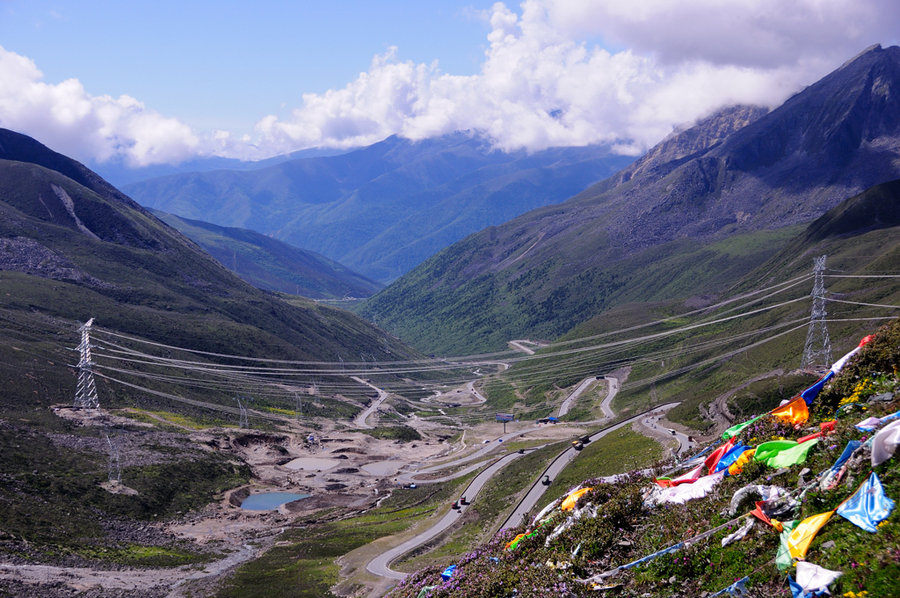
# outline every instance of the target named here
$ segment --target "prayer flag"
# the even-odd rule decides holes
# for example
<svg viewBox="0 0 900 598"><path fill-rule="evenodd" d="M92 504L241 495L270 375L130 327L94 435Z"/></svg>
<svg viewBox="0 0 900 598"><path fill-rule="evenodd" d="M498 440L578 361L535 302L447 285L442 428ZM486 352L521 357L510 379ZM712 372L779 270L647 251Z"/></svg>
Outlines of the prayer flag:
<svg viewBox="0 0 900 598"><path fill-rule="evenodd" d="M802 593L794 595L804 598L815 596L831 594L826 587L842 575L842 572L829 570L805 561L801 561L797 563L796 576L796 585Z"/></svg>
<svg viewBox="0 0 900 598"><path fill-rule="evenodd" d="M825 384L833 378L835 374L834 370L829 372L823 376L814 384L800 393L800 395L805 401L807 405L811 404L821 391Z"/></svg>
<svg viewBox="0 0 900 598"><path fill-rule="evenodd" d="M790 554L792 558L803 559L816 535L823 525L824 526L835 512L832 510L808 517L795 526L788 537L787 546Z"/></svg>
<svg viewBox="0 0 900 598"><path fill-rule="evenodd" d="M724 469L728 469L730 465L739 459L744 452L750 448L750 447L740 444L733 447L721 457L716 465L714 472L718 472Z"/></svg>
<svg viewBox="0 0 900 598"><path fill-rule="evenodd" d="M797 446L797 441L783 439L781 440L775 440L763 443L758 446L753 460L760 461L766 461L781 451Z"/></svg>
<svg viewBox="0 0 900 598"><path fill-rule="evenodd" d="M800 395L789 402L770 411L770 414L786 422L796 425L800 425L805 424L809 417L809 413L806 402Z"/></svg>
<svg viewBox="0 0 900 598"><path fill-rule="evenodd" d="M723 440L728 440L736 436L746 428L761 418L765 413L742 423L734 425L723 432L722 436Z"/></svg>
<svg viewBox="0 0 900 598"><path fill-rule="evenodd" d="M707 458L704 463L709 473L714 473L719 460L733 447L734 441L733 437L726 442L715 449Z"/></svg>
<svg viewBox="0 0 900 598"><path fill-rule="evenodd" d="M871 463L874 468L892 457L897 448L900 443L900 419L892 422L876 433L872 440L872 446Z"/></svg>
<svg viewBox="0 0 900 598"><path fill-rule="evenodd" d="M728 475L737 475L743 472L743 467L753 459L756 449L748 449L743 452L733 464L728 467Z"/></svg>
<svg viewBox="0 0 900 598"><path fill-rule="evenodd" d="M872 472L865 482L861 484L857 491L842 503L837 510L838 514L859 527L871 533L876 532L878 524L889 516L894 507L894 501L885 495L882 484L876 473Z"/></svg>
<svg viewBox="0 0 900 598"><path fill-rule="evenodd" d="M794 447L783 450L768 459L766 463L769 467L778 468L790 466L805 462L809 451L819 442L817 438L800 444L798 444Z"/></svg>
<svg viewBox="0 0 900 598"><path fill-rule="evenodd" d="M788 545L788 541L791 533L798 521L788 521L782 523L783 527L779 537L779 546L776 555L775 561L778 569L784 571L790 569L792 564L792 557Z"/></svg>
<svg viewBox="0 0 900 598"><path fill-rule="evenodd" d="M560 506L561 510L566 511L572 510L576 505L579 498L583 495L593 489L590 487L585 487L572 492L564 499Z"/></svg>

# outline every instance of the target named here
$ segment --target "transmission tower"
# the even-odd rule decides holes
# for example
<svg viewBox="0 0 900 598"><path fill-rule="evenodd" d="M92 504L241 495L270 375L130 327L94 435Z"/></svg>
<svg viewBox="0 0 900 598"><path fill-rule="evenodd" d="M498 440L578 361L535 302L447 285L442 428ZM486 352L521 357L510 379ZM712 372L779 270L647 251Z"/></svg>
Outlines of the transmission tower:
<svg viewBox="0 0 900 598"><path fill-rule="evenodd" d="M831 344L826 323L826 316L824 275L826 255L814 258L814 283L811 295L813 299L811 317L806 340L801 369L814 369L818 366L828 367L832 361L832 355Z"/></svg>
<svg viewBox="0 0 900 598"><path fill-rule="evenodd" d="M239 428L249 428L249 422L248 413L246 408L244 404L239 397L235 397L240 411L239 422ZM245 401L247 400L245 397Z"/></svg>
<svg viewBox="0 0 900 598"><path fill-rule="evenodd" d="M109 455L108 478L109 482L115 484L121 483L120 461L118 447L112 443L107 433L104 433L109 449L110 455Z"/></svg>
<svg viewBox="0 0 900 598"><path fill-rule="evenodd" d="M302 407L302 395L298 392L294 392L295 402L295 409L296 419L299 420L301 415Z"/></svg>
<svg viewBox="0 0 900 598"><path fill-rule="evenodd" d="M79 409L95 409L99 408L99 402L96 391L92 369L90 333L93 317L80 328L81 340L79 347L80 358L77 366L78 370L78 378L74 403L74 408Z"/></svg>

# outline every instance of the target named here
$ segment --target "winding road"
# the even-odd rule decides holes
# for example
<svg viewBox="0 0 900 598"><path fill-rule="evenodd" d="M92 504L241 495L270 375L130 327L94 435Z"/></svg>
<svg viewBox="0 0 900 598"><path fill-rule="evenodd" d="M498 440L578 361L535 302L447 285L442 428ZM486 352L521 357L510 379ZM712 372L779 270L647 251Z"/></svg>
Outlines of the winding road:
<svg viewBox="0 0 900 598"><path fill-rule="evenodd" d="M583 392L594 382L599 379L595 376L590 376L592 377L585 378L571 394L564 400L560 406L557 417L560 418L564 417L569 411L574 403Z"/></svg>
<svg viewBox="0 0 900 598"><path fill-rule="evenodd" d="M436 523L424 531L379 555L367 563L366 570L383 578L398 580L405 578L407 574L391 569L389 564L405 554L427 543L448 529L459 520L466 508L464 504L458 509L451 509ZM530 510L535 506L547 489L540 481L545 476L556 477L579 453L574 447L568 447L552 460L506 520L502 527L506 528L518 526ZM418 476L443 470L481 459L501 446L499 439L487 444L473 454L452 462L411 472L400 476L405 482L418 481L425 483L449 480L466 474L484 465L483 460L443 478L427 480L417 480ZM487 482L513 460L537 448L524 451L508 454L496 460L474 478L461 494L468 502L472 502ZM655 407L652 411L639 414L595 432L589 436L589 441L594 441L622 427L654 414L658 417L679 403L670 403ZM619 381L613 377L606 377L609 384L607 395L603 402L605 414L611 413L610 404L619 389ZM505 441L540 429L536 427L504 435L500 438ZM584 387L597 378L592 378L582 382L579 388Z"/></svg>
<svg viewBox="0 0 900 598"><path fill-rule="evenodd" d="M378 395L376 399L363 411L354 418L353 425L358 428L365 429L370 429L373 427L366 423L367 418L374 413L387 398L390 394L361 378L353 376L352 379L377 391Z"/></svg>
<svg viewBox="0 0 900 598"><path fill-rule="evenodd" d="M459 509L451 509L436 523L426 530L412 538L372 559L366 566L367 571L381 577L397 580L405 578L407 574L390 569L390 563L410 551L430 541L456 523L468 507L462 504ZM474 499L488 481L511 461L523 455L517 452L500 458L474 478L461 494L470 502Z"/></svg>
<svg viewBox="0 0 900 598"><path fill-rule="evenodd" d="M549 476L552 481L577 455L579 451L573 447L569 447L557 456L540 475L538 480L534 483L529 491L503 524L502 528L514 527L520 525L525 516L537 503L548 488L541 483L541 479L545 476ZM593 442L618 429L646 417L647 413L642 413L589 435L589 440ZM654 411L660 410L665 411L674 407L680 403L670 403L655 407Z"/></svg>

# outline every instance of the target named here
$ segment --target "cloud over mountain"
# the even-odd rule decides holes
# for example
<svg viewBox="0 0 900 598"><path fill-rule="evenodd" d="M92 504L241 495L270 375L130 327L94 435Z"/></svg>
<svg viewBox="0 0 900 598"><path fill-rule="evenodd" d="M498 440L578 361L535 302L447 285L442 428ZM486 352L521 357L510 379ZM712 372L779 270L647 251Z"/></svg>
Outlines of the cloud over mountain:
<svg viewBox="0 0 900 598"><path fill-rule="evenodd" d="M774 106L873 42L894 43L900 30L900 7L890 0L799 0L786 4L777 0L687 0L677 3L649 0L636 3L619 0L526 0L516 9L497 1L483 16L490 28L480 72L465 76L442 72L438 61L427 64L402 59L402 48L393 48L373 58L370 67L340 89L302 95L300 104L284 117L269 115L259 119L253 136L240 138L221 131L201 134L175 118L163 116L130 97L93 96L74 78L58 84L45 83L35 65L28 59L0 48L0 125L26 131L66 151L97 160L120 156L137 165L176 161L195 154L216 154L250 158L316 146L348 147L369 144L396 133L416 140L457 130L479 130L504 149L535 148L603 142L618 143L623 153L637 153L657 142L677 125L691 122L727 104L740 102ZM87 150L74 147L87 140Z"/></svg>
<svg viewBox="0 0 900 598"><path fill-rule="evenodd" d="M86 91L80 81L73 78L54 84L44 82L42 74L30 59L6 50L0 45L0 125L25 132L52 145L56 149L82 158L102 161L118 157L135 166L183 160L197 152L200 147L200 138L186 124L147 108L137 99L124 95L116 98L106 95L95 96Z"/></svg>

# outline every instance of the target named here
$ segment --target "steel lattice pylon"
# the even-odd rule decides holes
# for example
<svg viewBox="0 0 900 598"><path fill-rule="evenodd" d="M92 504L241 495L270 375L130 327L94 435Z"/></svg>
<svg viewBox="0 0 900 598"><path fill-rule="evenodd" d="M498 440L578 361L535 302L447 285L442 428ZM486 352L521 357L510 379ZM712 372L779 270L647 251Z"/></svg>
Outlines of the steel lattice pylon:
<svg viewBox="0 0 900 598"><path fill-rule="evenodd" d="M118 448L111 440L108 434L104 433L109 449L108 480L110 483L117 484L121 483L121 474L119 453Z"/></svg>
<svg viewBox="0 0 900 598"><path fill-rule="evenodd" d="M245 402L249 399L245 398L243 403L240 397L235 397L240 411L239 418L239 428L249 428L249 420L248 413L245 406Z"/></svg>
<svg viewBox="0 0 900 598"><path fill-rule="evenodd" d="M826 255L822 255L814 259L814 283L811 295L813 299L811 318L805 345L801 369L828 368L832 361L831 343L826 323L826 317L824 275Z"/></svg>
<svg viewBox="0 0 900 598"><path fill-rule="evenodd" d="M97 395L92 369L90 334L91 327L94 319L92 318L80 328L81 340L79 347L80 358L77 366L78 370L78 378L74 403L74 408L95 409L99 408L99 401Z"/></svg>

